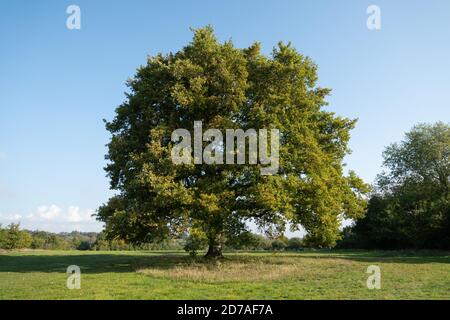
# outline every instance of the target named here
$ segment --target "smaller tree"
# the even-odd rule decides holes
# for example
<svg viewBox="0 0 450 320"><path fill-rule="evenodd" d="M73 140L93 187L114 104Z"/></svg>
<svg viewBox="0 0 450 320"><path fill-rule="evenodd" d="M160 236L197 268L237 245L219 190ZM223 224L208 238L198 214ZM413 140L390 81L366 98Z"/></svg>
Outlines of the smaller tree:
<svg viewBox="0 0 450 320"><path fill-rule="evenodd" d="M254 250L258 243L258 239L255 234L254 234L250 231L246 230L236 235L230 237L226 240L225 245L228 248L240 250Z"/></svg>
<svg viewBox="0 0 450 320"><path fill-rule="evenodd" d="M301 250L303 246L302 239L297 237L293 237L288 240L288 243L286 249L290 250L294 250L296 251Z"/></svg>
<svg viewBox="0 0 450 320"><path fill-rule="evenodd" d="M105 250L112 250L110 244L111 240L106 239L104 232L103 231L98 234L96 239L92 247L93 250L98 250L96 251Z"/></svg>
<svg viewBox="0 0 450 320"><path fill-rule="evenodd" d="M4 248L10 250L14 249L18 249L30 247L32 242L32 238L30 234L28 232L22 231L20 229L20 224L17 224L11 223L6 231L5 237L4 240Z"/></svg>
<svg viewBox="0 0 450 320"><path fill-rule="evenodd" d="M37 232L32 235L32 239L31 248L34 249L44 249L46 240L45 236L43 232Z"/></svg>
<svg viewBox="0 0 450 320"><path fill-rule="evenodd" d="M4 243L6 235L6 233L5 229L2 228L1 223L0 226L0 248L4 248Z"/></svg>
<svg viewBox="0 0 450 320"><path fill-rule="evenodd" d="M265 236L260 234L256 234L254 235L255 239L255 249L258 250L270 250L271 248L271 241Z"/></svg>
<svg viewBox="0 0 450 320"><path fill-rule="evenodd" d="M53 234L49 234L46 239L45 246L48 249L61 249L62 246L60 238L57 235Z"/></svg>
<svg viewBox="0 0 450 320"><path fill-rule="evenodd" d="M279 239L275 239L274 241L273 239L271 246L272 244L272 250L277 251L281 251L285 249L286 247L286 243L283 241Z"/></svg>
<svg viewBox="0 0 450 320"><path fill-rule="evenodd" d="M446 249L450 248L450 125L438 122L432 125L428 124L419 124L406 133L406 137L402 142L391 144L383 153L385 171L377 177L376 191L371 197L365 217L357 222L351 230L345 230L346 240L341 244L354 247L391 249L408 248L432 248Z"/></svg>
<svg viewBox="0 0 450 320"><path fill-rule="evenodd" d="M86 250L90 250L91 248L91 243L89 242L90 241L82 240L78 245L76 249L79 250L85 251Z"/></svg>
<svg viewBox="0 0 450 320"><path fill-rule="evenodd" d="M198 251L204 249L207 245L208 242L206 237L205 237L203 233L193 230L189 236L187 237L186 242L184 246L184 250L189 253L192 257L196 256Z"/></svg>

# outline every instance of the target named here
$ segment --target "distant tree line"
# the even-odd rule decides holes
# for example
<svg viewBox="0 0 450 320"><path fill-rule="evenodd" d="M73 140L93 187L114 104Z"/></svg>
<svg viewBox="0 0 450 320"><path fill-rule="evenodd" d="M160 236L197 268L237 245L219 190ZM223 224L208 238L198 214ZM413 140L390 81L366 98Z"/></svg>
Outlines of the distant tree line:
<svg viewBox="0 0 450 320"><path fill-rule="evenodd" d="M256 234L249 231L245 231L236 237L231 237L224 242L225 249L229 251L235 250L256 251L298 251L303 249L307 243L302 238L296 237L290 238L283 236L272 239L260 234ZM189 236L186 236L184 244L184 250L194 257L198 251L206 249L208 245L208 239L200 234L191 233Z"/></svg>
<svg viewBox="0 0 450 320"><path fill-rule="evenodd" d="M68 250L72 249L83 250L87 250L92 249L97 240L98 234L94 232L79 232L75 231L68 233L57 233L59 234L43 231L37 231L21 230L19 224L12 223L4 229L0 224L0 248L9 250L16 249L36 249L59 250Z"/></svg>
<svg viewBox="0 0 450 320"><path fill-rule="evenodd" d="M75 231L68 233L54 233L43 231L35 231L21 230L19 224L12 223L4 229L0 224L0 249L10 250L19 249L69 250L184 250L193 254L206 248L207 242L190 235L185 235L177 239L169 238L161 241L149 243L143 243L138 245L129 244L120 239L108 240L103 232L98 233L94 232L81 232ZM286 250L301 250L303 246L302 238L291 238L283 237L275 239L270 239L262 235L247 232L242 234L237 238L230 239L226 244L226 250L273 250L277 251Z"/></svg>

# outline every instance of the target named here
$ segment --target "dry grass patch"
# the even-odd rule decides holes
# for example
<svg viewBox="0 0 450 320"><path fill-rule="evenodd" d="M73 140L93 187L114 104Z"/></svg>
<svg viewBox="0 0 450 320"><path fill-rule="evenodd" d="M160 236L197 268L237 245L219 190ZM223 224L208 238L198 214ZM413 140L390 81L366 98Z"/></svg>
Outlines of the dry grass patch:
<svg viewBox="0 0 450 320"><path fill-rule="evenodd" d="M154 266L137 269L139 273L158 278L213 283L250 281L248 282L288 279L313 279L319 277L327 277L330 268L336 271L341 271L352 263L343 259L335 259L328 261L324 261L324 259L306 258L284 256L251 258L235 256L235 257L228 257L222 260L210 261L199 259L191 261L177 263L169 267ZM324 268L324 263L328 266Z"/></svg>

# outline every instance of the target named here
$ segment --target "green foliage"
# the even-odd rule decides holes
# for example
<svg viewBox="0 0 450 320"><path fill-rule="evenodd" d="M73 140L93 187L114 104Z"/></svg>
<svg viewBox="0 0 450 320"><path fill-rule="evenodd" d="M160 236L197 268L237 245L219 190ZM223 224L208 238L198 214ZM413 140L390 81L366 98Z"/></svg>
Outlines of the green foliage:
<svg viewBox="0 0 450 320"><path fill-rule="evenodd" d="M5 244L6 236L6 230L3 229L1 223L0 225L0 248L4 248Z"/></svg>
<svg viewBox="0 0 450 320"><path fill-rule="evenodd" d="M301 238L293 237L294 238L290 238L288 241L286 249L289 250L297 251L302 250L303 246L303 242Z"/></svg>
<svg viewBox="0 0 450 320"><path fill-rule="evenodd" d="M110 240L105 238L105 234L102 232L98 234L94 232L79 232L75 231L68 233L61 233L57 234L43 231L34 231L20 230L19 224L12 224L6 229L0 227L0 249L19 249L26 248L33 249L56 250L179 250L183 249L184 243L184 239L166 239L162 241L147 243L143 243L139 245L133 245L127 244L124 240L118 239Z"/></svg>
<svg viewBox="0 0 450 320"><path fill-rule="evenodd" d="M107 238L104 232L100 232L96 238L96 241L92 244L90 249L99 251L102 250L110 250L114 251L119 250L182 250L184 245L184 239L165 239L161 241L149 243L144 243L137 245L127 244L124 240L120 239L107 239Z"/></svg>
<svg viewBox="0 0 450 320"><path fill-rule="evenodd" d="M105 232L100 232L97 236L95 242L92 244L91 249L96 250L130 250L133 248L128 244L126 244L124 240L118 239L107 239Z"/></svg>
<svg viewBox="0 0 450 320"><path fill-rule="evenodd" d="M248 250L252 250L256 249L259 245L259 239L258 235L256 235L249 231L244 231L234 236L228 237L225 243L225 246L230 249Z"/></svg>
<svg viewBox="0 0 450 320"><path fill-rule="evenodd" d="M2 231L2 247L5 249L19 249L26 248L30 246L32 242L32 238L28 232L22 231L20 229L20 225L18 224L11 223L6 230Z"/></svg>
<svg viewBox="0 0 450 320"><path fill-rule="evenodd" d="M279 239L276 239L272 241L271 245L273 250L276 251L281 251L285 249L286 247L286 243L283 241Z"/></svg>
<svg viewBox="0 0 450 320"><path fill-rule="evenodd" d="M203 249L207 246L208 240L205 236L205 235L200 232L192 232L187 238L185 242L184 249L187 252L192 256L196 256L198 251Z"/></svg>
<svg viewBox="0 0 450 320"><path fill-rule="evenodd" d="M92 245L90 242L86 241L83 241L79 242L79 243L76 248L78 250L90 250Z"/></svg>
<svg viewBox="0 0 450 320"><path fill-rule="evenodd" d="M30 233L32 237L32 242L30 247L33 249L42 249L53 250L70 249L71 247L70 242L62 236L55 234L42 231L35 231Z"/></svg>
<svg viewBox="0 0 450 320"><path fill-rule="evenodd" d="M345 240L341 245L346 246L373 248L450 248L450 191L449 187L450 175L450 126L439 122L433 125L423 124L415 126L411 131L406 134L406 139L399 144L391 144L384 152L384 165L388 170L379 175L377 181L377 192L372 195L365 218L357 221L355 227L345 230Z"/></svg>
<svg viewBox="0 0 450 320"><path fill-rule="evenodd" d="M350 152L347 146L355 121L337 116L323 109L330 90L318 87L317 66L308 58L299 53L289 44L280 43L269 58L262 54L258 42L245 49L236 49L231 42L219 43L210 27L195 30L193 41L178 52L150 57L146 65L141 67L128 83L130 91L125 102L116 109L116 117L105 126L112 135L106 158L110 161L106 168L113 189L118 190L120 194L98 209L97 219L106 223L105 232L109 239L122 239L129 243L140 244L199 229L208 239L209 253L220 254L223 243L246 230L246 221L253 219L259 227L273 237L280 236L289 221L294 229L302 226L307 230L310 242L323 247L333 246L340 235L339 228L341 217L356 218L362 217L366 203L364 195L369 189L352 171L349 176L343 176L343 158ZM203 121L203 128L227 129L276 128L281 131L279 175L265 176L260 175L260 165L174 165L169 154L172 148L171 133L177 128L193 129L193 122Z"/></svg>
<svg viewBox="0 0 450 320"><path fill-rule="evenodd" d="M254 239L254 247L248 249L259 250L270 250L272 249L271 242L268 238L262 235L256 234L253 235Z"/></svg>

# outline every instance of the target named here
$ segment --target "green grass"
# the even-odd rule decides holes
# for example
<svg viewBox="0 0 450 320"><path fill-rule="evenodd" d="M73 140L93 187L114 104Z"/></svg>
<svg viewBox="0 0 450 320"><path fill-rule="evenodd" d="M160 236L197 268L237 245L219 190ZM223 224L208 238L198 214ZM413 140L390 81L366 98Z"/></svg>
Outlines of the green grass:
<svg viewBox="0 0 450 320"><path fill-rule="evenodd" d="M224 260L216 262L205 262L203 258L192 259L183 252L155 251L151 252L45 251L17 251L13 252L0 252L0 299L450 299L450 253L442 252L333 251L308 251L297 253L229 253ZM78 265L81 269L81 290L69 290L66 286L66 268L70 265ZM367 276L366 271L369 264L381 267L381 290L369 290L366 286Z"/></svg>

